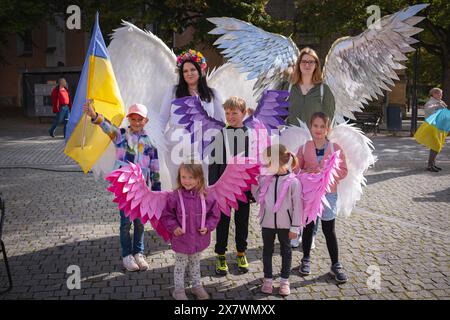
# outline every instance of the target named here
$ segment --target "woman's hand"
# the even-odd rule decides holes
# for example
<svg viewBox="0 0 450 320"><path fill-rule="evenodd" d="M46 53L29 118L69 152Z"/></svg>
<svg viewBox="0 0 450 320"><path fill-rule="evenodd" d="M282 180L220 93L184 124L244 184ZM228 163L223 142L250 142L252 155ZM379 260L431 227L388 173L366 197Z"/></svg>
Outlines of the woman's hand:
<svg viewBox="0 0 450 320"><path fill-rule="evenodd" d="M174 230L173 234L174 232L174 235L178 237L179 236L180 236L184 234L183 230L179 227L178 227Z"/></svg>
<svg viewBox="0 0 450 320"><path fill-rule="evenodd" d="M201 228L197 231L199 231L201 235L205 235L208 231L208 229L206 228Z"/></svg>

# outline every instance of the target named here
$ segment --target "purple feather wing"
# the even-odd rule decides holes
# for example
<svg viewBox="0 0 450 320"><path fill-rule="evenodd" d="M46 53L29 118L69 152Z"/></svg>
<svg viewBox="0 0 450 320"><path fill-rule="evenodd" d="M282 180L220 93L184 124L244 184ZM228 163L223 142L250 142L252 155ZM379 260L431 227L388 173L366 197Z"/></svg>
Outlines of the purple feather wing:
<svg viewBox="0 0 450 320"><path fill-rule="evenodd" d="M178 124L182 125L191 135L191 142L201 139L203 150L206 150L207 146L214 141L214 135L208 134L208 131L213 130L221 130L225 127L225 123L210 117L204 109L198 96L187 96L173 100L172 103L175 106L174 113L183 116L178 120ZM204 138L212 135L211 139L206 139Z"/></svg>
<svg viewBox="0 0 450 320"><path fill-rule="evenodd" d="M255 123L255 118L257 119L270 131L278 128L278 126L285 124L285 120L288 115L288 109L289 105L287 99L289 96L289 92L285 90L265 90L261 98L258 103L257 107L253 115L247 118L244 122L245 125L251 128L254 128Z"/></svg>

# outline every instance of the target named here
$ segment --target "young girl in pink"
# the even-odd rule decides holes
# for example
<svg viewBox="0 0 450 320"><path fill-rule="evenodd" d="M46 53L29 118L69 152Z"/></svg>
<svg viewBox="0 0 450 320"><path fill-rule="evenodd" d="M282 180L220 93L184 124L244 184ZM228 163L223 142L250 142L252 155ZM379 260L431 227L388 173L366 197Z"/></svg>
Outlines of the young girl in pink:
<svg viewBox="0 0 450 320"><path fill-rule="evenodd" d="M205 191L205 180L201 164L183 164L179 167L177 181L177 189L169 195L166 206L162 213L160 221L163 225L171 234L171 241L172 249L176 254L174 270L174 279L175 289L172 295L176 300L188 300L185 292L184 281L185 268L188 266L192 282L192 288L191 292L200 300L208 299L209 295L203 287L201 283L200 264L201 252L209 246L211 239L211 233L216 227L220 218L220 211L215 200L208 196Z"/></svg>
<svg viewBox="0 0 450 320"><path fill-rule="evenodd" d="M337 183L347 175L347 169L343 152L339 145L331 142L327 139L327 135L330 130L330 120L328 116L321 112L316 112L311 117L309 124L310 131L313 139L307 142L304 146L299 148L297 155L299 163L298 169L311 173L318 173L323 167L324 161L329 158L334 151L341 150L340 157L342 161L337 171L338 175L335 182L331 187L331 192L326 194L326 198L329 202L331 209L324 205L324 210L321 217L322 227L326 240L327 246L332 263L330 272L340 284L347 281L347 277L343 270L343 266L339 263L338 256L338 244L335 231L335 220L337 213ZM299 270L300 274L305 275L311 274L310 265L311 261L310 254L312 240L313 236L314 222L311 222L304 227L302 238L303 256Z"/></svg>

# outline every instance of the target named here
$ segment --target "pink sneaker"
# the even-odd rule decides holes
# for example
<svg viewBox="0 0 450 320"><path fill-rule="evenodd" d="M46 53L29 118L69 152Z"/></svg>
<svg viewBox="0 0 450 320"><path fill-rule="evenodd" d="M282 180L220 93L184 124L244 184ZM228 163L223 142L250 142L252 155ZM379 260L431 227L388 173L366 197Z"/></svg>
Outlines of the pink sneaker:
<svg viewBox="0 0 450 320"><path fill-rule="evenodd" d="M180 289L178 290L174 290L172 293L172 297L176 300L188 300L188 297L187 297L184 289Z"/></svg>
<svg viewBox="0 0 450 320"><path fill-rule="evenodd" d="M199 286L197 287L193 287L191 290L192 294L196 296L198 300L205 300L209 299L209 295L206 291L203 286Z"/></svg>
<svg viewBox="0 0 450 320"><path fill-rule="evenodd" d="M280 285L279 294L283 296L288 296L290 293L290 286L289 282L285 280L284 282L283 279L280 283Z"/></svg>
<svg viewBox="0 0 450 320"><path fill-rule="evenodd" d="M261 292L268 294L271 294L273 290L272 281L272 279L270 279L264 278L264 280L263 284L261 288Z"/></svg>

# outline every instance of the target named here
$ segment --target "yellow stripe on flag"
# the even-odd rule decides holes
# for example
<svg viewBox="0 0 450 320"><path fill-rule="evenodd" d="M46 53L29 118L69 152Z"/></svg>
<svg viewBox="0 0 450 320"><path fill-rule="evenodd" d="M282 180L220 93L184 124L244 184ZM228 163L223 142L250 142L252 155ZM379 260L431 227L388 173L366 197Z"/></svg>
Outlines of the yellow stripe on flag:
<svg viewBox="0 0 450 320"><path fill-rule="evenodd" d="M90 55L89 60L89 69L87 85L87 99L93 99L95 111L109 120L116 126L120 126L125 115L122 99L120 93L113 71L110 61L103 58ZM87 123L85 134L85 140L84 149L81 148L84 122L84 115L75 128L66 145L65 154L77 161L85 173L89 171L106 149L111 140L102 130L98 125L92 124L90 120Z"/></svg>
<svg viewBox="0 0 450 320"><path fill-rule="evenodd" d="M423 122L416 132L414 136L417 142L439 153L440 153L445 142L447 136L446 132L435 127L431 125L426 122Z"/></svg>

